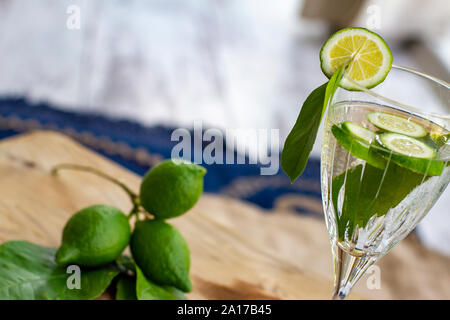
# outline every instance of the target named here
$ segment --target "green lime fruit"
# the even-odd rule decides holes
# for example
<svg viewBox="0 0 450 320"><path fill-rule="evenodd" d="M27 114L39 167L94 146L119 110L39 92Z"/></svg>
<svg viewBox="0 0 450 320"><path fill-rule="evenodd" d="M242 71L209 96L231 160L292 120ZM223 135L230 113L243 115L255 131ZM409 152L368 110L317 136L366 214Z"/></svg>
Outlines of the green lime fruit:
<svg viewBox="0 0 450 320"><path fill-rule="evenodd" d="M202 167L188 162L184 162L180 160L166 160L152 168L145 176L141 184L140 191L140 200L143 207L157 219L167 219L179 216L183 214L193 207L201 196L203 189L203 177L207 171Z"/></svg>
<svg viewBox="0 0 450 320"><path fill-rule="evenodd" d="M343 65L347 64L346 72L350 77L354 81L359 85L366 88L370 88L374 87L383 81L386 77L392 66L392 54L386 42L377 34L364 28L354 27L349 27L341 30L332 35L324 44L321 49L320 54L321 68L325 75L329 78ZM344 77L339 84L345 88L351 90L357 90L359 89Z"/></svg>
<svg viewBox="0 0 450 320"><path fill-rule="evenodd" d="M93 267L107 264L117 259L129 243L131 233L128 218L118 209L114 207L105 205L95 205L90 207L83 209L76 213L70 218L65 227L63 233L62 244L56 254L56 262L59 264L75 264L88 267Z"/></svg>
<svg viewBox="0 0 450 320"><path fill-rule="evenodd" d="M166 286L173 286L185 292L192 291L192 285L189 277L190 259L190 254L188 246L185 240L181 234L176 228L161 220L146 220L137 222L130 242L130 248L134 259L137 265L148 279L159 285Z"/></svg>

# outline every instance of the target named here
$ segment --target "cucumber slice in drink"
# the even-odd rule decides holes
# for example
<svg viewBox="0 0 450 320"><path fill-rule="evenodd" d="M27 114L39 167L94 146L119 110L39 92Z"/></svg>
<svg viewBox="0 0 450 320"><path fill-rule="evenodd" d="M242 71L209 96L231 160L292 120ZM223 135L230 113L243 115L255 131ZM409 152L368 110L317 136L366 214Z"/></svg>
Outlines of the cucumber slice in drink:
<svg viewBox="0 0 450 320"><path fill-rule="evenodd" d="M388 150L381 149L381 148L376 151L381 154L386 158L405 168L409 169L415 172L431 176L438 176L442 173L444 166L444 161L436 160L436 151L425 143L414 138L404 135L396 133L385 133L380 135L378 139L380 144Z"/></svg>
<svg viewBox="0 0 450 320"><path fill-rule="evenodd" d="M386 148L397 153L410 157L426 159L431 159L435 158L436 154L435 150L424 143L416 139L402 134L394 133L384 133L379 136L379 139L382 145Z"/></svg>
<svg viewBox="0 0 450 320"><path fill-rule="evenodd" d="M337 141L351 154L356 157L365 161L376 168L383 169L386 167L386 160L381 156L378 153L374 152L373 148L369 141L373 140L368 132L365 132L365 130L371 132L371 131L350 122L346 122L342 125L343 129L337 125L333 125L331 129L332 132Z"/></svg>
<svg viewBox="0 0 450 320"><path fill-rule="evenodd" d="M346 131L355 137L360 139L368 143L372 143L376 137L376 134L372 131L356 124L350 121L345 121L342 125L342 129Z"/></svg>
<svg viewBox="0 0 450 320"><path fill-rule="evenodd" d="M387 113L381 112L372 112L367 114L367 118L372 124L381 129L392 132L406 135L411 137L418 138L426 136L428 134L426 130L423 126L416 122L410 119L395 115Z"/></svg>

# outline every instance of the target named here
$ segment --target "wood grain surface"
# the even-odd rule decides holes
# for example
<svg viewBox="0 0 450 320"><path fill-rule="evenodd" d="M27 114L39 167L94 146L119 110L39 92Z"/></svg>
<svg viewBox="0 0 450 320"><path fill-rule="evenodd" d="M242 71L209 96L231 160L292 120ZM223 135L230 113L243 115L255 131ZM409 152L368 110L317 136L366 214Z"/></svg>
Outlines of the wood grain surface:
<svg viewBox="0 0 450 320"><path fill-rule="evenodd" d="M332 285L332 264L328 238L323 221L310 216L300 216L280 207L276 212L268 212L244 202L216 195L204 194L198 204L186 215L171 221L184 235L191 249L191 275L195 289L187 297L194 299L329 299ZM3 140L0 144L0 242L22 239L43 245L57 247L61 240L61 231L67 219L76 211L86 206L101 203L114 205L127 212L132 207L127 196L116 185L88 173L63 170L57 177L50 175L50 168L57 164L70 162L95 167L114 176L137 191L141 178L114 163L89 150L63 135L52 132L34 132L34 133ZM381 289L369 290L364 277L350 298L450 298L450 259L423 248L414 237L408 237L379 263L381 274Z"/></svg>

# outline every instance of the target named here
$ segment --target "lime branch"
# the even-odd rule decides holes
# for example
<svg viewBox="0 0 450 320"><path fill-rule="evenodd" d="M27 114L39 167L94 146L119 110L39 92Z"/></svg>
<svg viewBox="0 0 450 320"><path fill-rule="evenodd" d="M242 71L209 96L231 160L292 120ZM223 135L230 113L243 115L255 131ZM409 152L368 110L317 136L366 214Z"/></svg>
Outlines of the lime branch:
<svg viewBox="0 0 450 320"><path fill-rule="evenodd" d="M113 183L122 188L123 191L128 194L133 205L133 207L129 214L130 219L134 215L142 211L139 196L134 192L126 185L117 179L97 169L90 167L82 165L74 164L63 163L55 166L51 170L51 174L56 176L60 170L74 170L92 173L109 181Z"/></svg>

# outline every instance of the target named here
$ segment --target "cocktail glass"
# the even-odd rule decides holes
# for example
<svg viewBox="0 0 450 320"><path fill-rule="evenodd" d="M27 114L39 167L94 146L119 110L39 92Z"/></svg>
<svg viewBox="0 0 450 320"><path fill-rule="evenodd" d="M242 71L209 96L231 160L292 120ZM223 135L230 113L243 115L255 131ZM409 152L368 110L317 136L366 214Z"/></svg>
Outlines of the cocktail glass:
<svg viewBox="0 0 450 320"><path fill-rule="evenodd" d="M334 299L344 299L355 284L367 270L401 240L410 233L431 208L450 182L450 143L448 134L450 129L450 117L441 115L433 111L447 112L450 105L450 84L412 69L393 66L386 80L374 89L367 89L360 86L344 73L344 77L361 90L351 91L339 87L335 93L329 106L323 134L321 161L321 174L322 196L326 223L331 241L334 264ZM398 115L421 124L429 133L426 138L420 138L430 144L436 149L436 159L426 160L430 167L443 164L442 172L438 175L430 175L412 170L402 165L402 161L423 161L402 156L400 162L394 160L400 158L394 152L384 149L379 145L366 145L375 156L385 163L384 169L355 156L356 152L349 152L349 145L346 149L338 142L332 131L333 126L349 121L375 131L379 130L366 119L369 112L383 112ZM352 141L351 148L364 141Z"/></svg>

